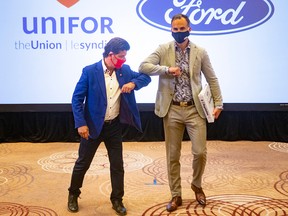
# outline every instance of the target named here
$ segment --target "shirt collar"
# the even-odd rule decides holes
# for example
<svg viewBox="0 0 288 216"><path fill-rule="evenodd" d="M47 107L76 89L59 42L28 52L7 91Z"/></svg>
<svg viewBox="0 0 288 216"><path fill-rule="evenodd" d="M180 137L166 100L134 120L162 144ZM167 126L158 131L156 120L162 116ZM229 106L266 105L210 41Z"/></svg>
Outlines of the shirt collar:
<svg viewBox="0 0 288 216"><path fill-rule="evenodd" d="M104 75L106 73L107 67L106 67L104 59L102 60L102 64Z"/></svg>
<svg viewBox="0 0 288 216"><path fill-rule="evenodd" d="M190 42L188 38L188 44L186 48L184 49L190 49ZM176 42L175 40L174 46L175 44L175 49L179 49L179 47Z"/></svg>

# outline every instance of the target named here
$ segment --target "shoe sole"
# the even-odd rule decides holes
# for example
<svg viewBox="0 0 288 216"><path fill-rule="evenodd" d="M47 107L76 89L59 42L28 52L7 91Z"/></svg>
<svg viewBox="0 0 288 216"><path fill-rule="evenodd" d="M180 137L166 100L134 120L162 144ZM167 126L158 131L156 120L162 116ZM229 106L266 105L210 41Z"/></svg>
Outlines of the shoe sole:
<svg viewBox="0 0 288 216"><path fill-rule="evenodd" d="M118 213L114 207L111 208L117 213L115 214L122 216L127 215L127 212L122 214L123 213Z"/></svg>
<svg viewBox="0 0 288 216"><path fill-rule="evenodd" d="M72 210L67 207L68 211L72 213L76 213L80 210L79 209L75 211Z"/></svg>

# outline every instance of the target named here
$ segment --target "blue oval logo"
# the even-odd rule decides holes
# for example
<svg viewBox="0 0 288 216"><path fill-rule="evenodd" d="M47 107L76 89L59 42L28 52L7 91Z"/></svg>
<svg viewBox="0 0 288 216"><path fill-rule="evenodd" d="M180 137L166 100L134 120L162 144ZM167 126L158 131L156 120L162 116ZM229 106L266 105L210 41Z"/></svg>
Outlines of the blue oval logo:
<svg viewBox="0 0 288 216"><path fill-rule="evenodd" d="M249 1L241 0L173 0L169 1L157 0L140 0L137 6L137 14L142 20L150 25L163 30L170 31L171 27L171 18L176 14L181 13L188 16L191 22L192 31L191 32L192 35L211 35L228 34L247 30L258 26L264 23L271 18L274 12L274 6L270 0L251 0Z"/></svg>

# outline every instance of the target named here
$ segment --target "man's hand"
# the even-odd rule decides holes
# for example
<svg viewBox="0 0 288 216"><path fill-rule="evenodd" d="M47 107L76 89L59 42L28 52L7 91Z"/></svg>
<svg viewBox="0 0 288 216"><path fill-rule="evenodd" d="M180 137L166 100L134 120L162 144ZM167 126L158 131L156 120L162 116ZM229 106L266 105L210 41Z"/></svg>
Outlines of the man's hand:
<svg viewBox="0 0 288 216"><path fill-rule="evenodd" d="M168 69L168 73L174 76L180 76L181 74L182 73L180 68L178 67L169 67Z"/></svg>
<svg viewBox="0 0 288 216"><path fill-rule="evenodd" d="M89 128L86 126L82 126L78 128L78 134L83 138L87 140L88 140L89 136Z"/></svg>
<svg viewBox="0 0 288 216"><path fill-rule="evenodd" d="M216 107L215 108L213 112L214 118L217 119L221 113L223 109L220 109Z"/></svg>
<svg viewBox="0 0 288 216"><path fill-rule="evenodd" d="M130 93L135 87L136 86L135 83L131 82L127 83L122 86L121 92L124 93Z"/></svg>

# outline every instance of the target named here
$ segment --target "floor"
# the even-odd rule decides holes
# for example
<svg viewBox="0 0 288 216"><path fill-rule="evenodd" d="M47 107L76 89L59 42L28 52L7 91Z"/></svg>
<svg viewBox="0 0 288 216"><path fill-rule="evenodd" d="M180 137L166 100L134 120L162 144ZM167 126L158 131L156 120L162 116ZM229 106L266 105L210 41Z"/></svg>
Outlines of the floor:
<svg viewBox="0 0 288 216"><path fill-rule="evenodd" d="M207 206L203 208L197 204L193 193L190 188L192 172L190 151L192 143L185 141L182 146L181 167L183 205L176 211L172 213L167 212L165 206L171 198L168 186L166 168L165 149L164 142L124 142L125 182L125 194L123 202L127 209L128 215L133 216L193 215L240 216L276 216L288 215L288 143L240 141L231 142L221 141L208 141L208 159L202 185L207 197ZM101 145L85 178L79 205L79 213L71 213L67 211L67 198L72 168L77 157L78 143L0 143L0 215L22 216L27 215L32 216L36 215L63 216L88 216L92 215L111 216L115 215L109 200L110 192L109 166L105 146Z"/></svg>

